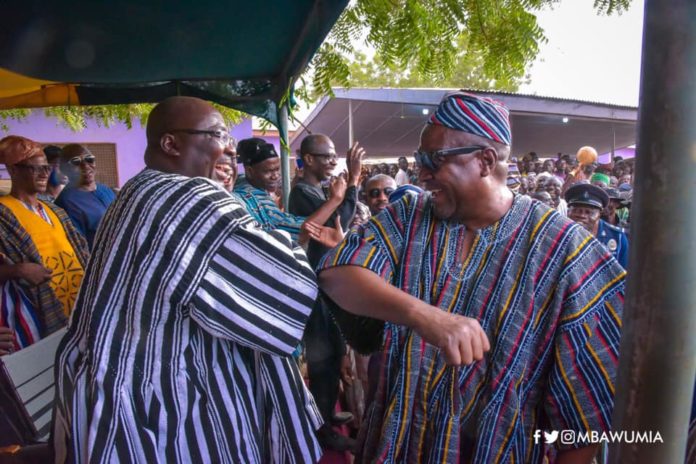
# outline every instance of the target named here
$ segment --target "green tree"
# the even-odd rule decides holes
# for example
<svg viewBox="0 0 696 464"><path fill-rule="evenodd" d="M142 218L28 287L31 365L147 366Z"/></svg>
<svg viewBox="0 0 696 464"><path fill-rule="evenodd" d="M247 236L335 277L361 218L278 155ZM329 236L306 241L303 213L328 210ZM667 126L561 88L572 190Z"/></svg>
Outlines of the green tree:
<svg viewBox="0 0 696 464"><path fill-rule="evenodd" d="M378 53L371 60L363 53L358 52L349 64L350 76L350 86L357 87L381 87L404 88L432 87L447 88L466 88L482 90L492 89L513 92L517 90L527 77L520 78L516 77L505 83L501 83L485 75L481 70L483 63L483 59L480 52L471 52L467 53L462 51L455 56L455 62L450 76L441 75L430 78L420 73L411 67L403 68L393 63L387 64ZM465 42L466 38L463 34L458 41ZM463 45L459 50L466 50Z"/></svg>
<svg viewBox="0 0 696 464"><path fill-rule="evenodd" d="M306 80L310 82L309 96L331 94L331 86L348 87L372 82L381 85L410 86L417 84L452 87L462 86L511 90L517 88L528 66L538 54L540 44L546 41L543 31L537 24L535 12L558 3L559 0L353 0L343 13L311 62ZM599 14L620 13L629 7L630 0L594 0L594 7ZM357 46L362 43L376 51L374 63L366 63Z"/></svg>
<svg viewBox="0 0 696 464"><path fill-rule="evenodd" d="M119 105L83 106L57 107L44 108L43 111L46 116L53 117L70 129L76 132L84 130L89 119L94 120L99 126L109 127L116 123L122 122L130 129L136 121L144 126L148 116L155 104L123 104ZM20 120L29 116L35 110L27 109L17 109L0 111L0 131L6 132L9 130L6 121L11 120ZM221 105L214 104L220 112L228 125L236 124L242 121L247 116L243 113Z"/></svg>

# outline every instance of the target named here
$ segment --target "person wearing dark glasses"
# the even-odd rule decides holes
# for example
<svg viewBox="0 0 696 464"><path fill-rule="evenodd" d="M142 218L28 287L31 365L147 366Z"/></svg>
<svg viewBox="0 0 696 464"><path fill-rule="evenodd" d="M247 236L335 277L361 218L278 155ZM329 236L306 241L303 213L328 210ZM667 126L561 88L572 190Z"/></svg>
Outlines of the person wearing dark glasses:
<svg viewBox="0 0 696 464"><path fill-rule="evenodd" d="M61 158L60 171L68 177L68 184L61 192L55 203L66 211L75 226L86 238L91 250L98 226L109 205L115 200L116 196L112 189L96 181L96 158L87 147L77 144L70 144L63 147Z"/></svg>
<svg viewBox="0 0 696 464"><path fill-rule="evenodd" d="M40 201L39 195L45 193L52 168L40 144L24 137L9 136L0 140L0 162L5 164L11 177L12 185L10 194L0 197L0 311L0 325L7 336L8 329L12 333L10 351L21 349L58 330L66 325L81 283L88 257L87 244L83 237L75 228L65 212L50 201ZM8 351L7 344L2 350Z"/></svg>
<svg viewBox="0 0 696 464"><path fill-rule="evenodd" d="M389 195L397 188L396 181L390 176L382 174L371 177L365 184L365 191L366 203L370 210L371 215L375 215L385 208L386 208L389 203Z"/></svg>
<svg viewBox="0 0 696 464"><path fill-rule="evenodd" d="M570 429L587 433L606 433L611 423L621 327L625 271L604 247L585 230L549 207L507 188L508 162L512 139L508 109L497 101L463 92L446 95L421 133L419 148L414 155L426 194L405 196L387 207L363 227L350 230L342 242L324 257L318 271L320 287L336 305L333 311L349 343L361 353L377 352L383 368L378 371L377 388L360 436L358 462L389 460L401 462L512 462L541 463L553 452L557 462L591 463L598 447L586 442L550 445L539 439L542 431Z"/></svg>

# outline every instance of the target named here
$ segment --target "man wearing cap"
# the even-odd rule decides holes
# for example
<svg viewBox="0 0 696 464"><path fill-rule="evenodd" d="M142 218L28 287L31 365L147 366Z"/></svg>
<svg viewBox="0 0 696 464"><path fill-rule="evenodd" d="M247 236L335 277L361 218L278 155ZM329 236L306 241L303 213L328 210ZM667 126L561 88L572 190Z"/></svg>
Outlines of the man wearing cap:
<svg viewBox="0 0 696 464"><path fill-rule="evenodd" d="M307 219L320 224L325 223L343 201L346 189L346 182L341 178L333 179L330 185L330 198L309 217L295 215L281 211L271 196L270 192L274 192L280 185L280 159L273 145L260 138L242 139L237 146L237 152L245 168L245 174L238 177L234 188L234 192L244 204L250 215L266 230L283 230L289 233L294 242L299 240L301 226Z"/></svg>
<svg viewBox="0 0 696 464"><path fill-rule="evenodd" d="M594 172L590 178L590 184L597 186L604 189L610 186L610 176L602 172Z"/></svg>
<svg viewBox="0 0 696 464"><path fill-rule="evenodd" d="M465 462L486 463L513 462L542 463L548 453L557 452L556 462L591 462L597 448L587 443L545 445L542 430L606 431L611 423L614 381L617 364L625 271L602 246L579 227L550 208L523 195L515 195L505 186L511 141L508 110L498 102L459 91L444 98L422 132L416 160L421 167L420 179L428 193L394 202L362 227L349 232L343 242L322 259L319 273L320 286L339 308L334 311L349 342L362 352L383 351L377 391L360 434L360 462Z"/></svg>
<svg viewBox="0 0 696 464"><path fill-rule="evenodd" d="M614 256L625 270L628 265L628 238L621 228L612 225L601 219L601 213L608 206L609 198L605 190L595 185L587 184L577 184L572 186L566 191L565 196L568 206L568 217L581 225L601 242Z"/></svg>
<svg viewBox="0 0 696 464"><path fill-rule="evenodd" d="M52 168L40 144L24 137L10 136L0 139L0 162L5 164L12 180L11 194L0 197L0 296L0 326L9 327L14 333L12 350L23 348L64 327L67 323L80 287L88 257L87 243L73 225L65 211L51 203L39 200L38 195L45 193Z"/></svg>

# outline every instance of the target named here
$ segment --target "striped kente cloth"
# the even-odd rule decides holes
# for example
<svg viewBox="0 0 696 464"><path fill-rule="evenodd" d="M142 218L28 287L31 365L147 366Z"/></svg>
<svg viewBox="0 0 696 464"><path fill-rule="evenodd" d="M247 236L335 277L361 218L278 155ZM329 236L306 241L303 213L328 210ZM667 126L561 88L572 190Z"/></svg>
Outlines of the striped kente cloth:
<svg viewBox="0 0 696 464"><path fill-rule="evenodd" d="M322 422L291 355L298 343L317 294L316 279L301 249L293 248L286 232L263 233L234 197L206 178L189 178L146 169L127 183L102 220L68 332L58 348L56 367L56 414L54 418L54 440L58 461L105 463L280 463L315 462L322 454L314 433Z"/></svg>
<svg viewBox="0 0 696 464"><path fill-rule="evenodd" d="M281 211L267 191L252 186L244 176L240 176L237 180L233 191L243 203L249 213L261 226L265 231L276 230L283 230L289 233L294 241L297 241L299 236L301 227L306 218Z"/></svg>
<svg viewBox="0 0 696 464"><path fill-rule="evenodd" d="M463 253L464 226L434 219L429 195L405 196L353 232L322 261L320 268L354 264L372 270L393 285L445 311L478 319L492 344L484 360L465 367L446 367L439 351L408 328L387 323L382 328L381 368L375 400L368 408L360 437L359 462L394 463L541 463L550 450L545 448L543 434L536 444L534 430L604 431L610 427L618 355L625 272L609 252L580 226L529 197L516 195L510 210L498 222L477 232L469 254Z"/></svg>

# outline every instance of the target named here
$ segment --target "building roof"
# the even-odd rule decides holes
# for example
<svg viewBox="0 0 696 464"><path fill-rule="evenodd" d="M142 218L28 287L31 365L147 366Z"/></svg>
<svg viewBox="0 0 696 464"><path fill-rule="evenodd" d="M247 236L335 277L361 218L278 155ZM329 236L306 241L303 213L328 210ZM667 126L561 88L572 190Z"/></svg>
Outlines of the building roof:
<svg viewBox="0 0 696 464"><path fill-rule="evenodd" d="M454 89L335 88L333 97L324 97L303 123L304 127L297 132L291 143L291 150L299 149L299 143L309 132L330 135L340 152L349 146L349 104L352 109L353 139L359 141L370 156L391 157L411 154L418 146L420 132L444 94ZM534 151L542 157L553 156L559 152L574 154L580 146L591 145L600 153L634 144L636 139L637 108L633 107L594 102L502 92L468 90L473 93L493 98L502 102L510 109L513 135L512 150L514 156Z"/></svg>

